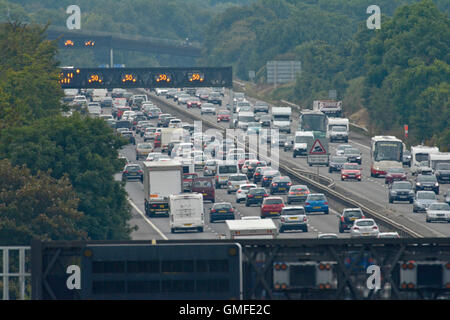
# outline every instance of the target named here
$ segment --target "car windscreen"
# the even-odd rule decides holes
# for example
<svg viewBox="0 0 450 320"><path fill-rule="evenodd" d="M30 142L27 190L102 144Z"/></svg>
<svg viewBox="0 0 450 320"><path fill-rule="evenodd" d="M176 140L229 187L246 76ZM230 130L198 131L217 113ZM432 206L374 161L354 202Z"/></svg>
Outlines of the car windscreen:
<svg viewBox="0 0 450 320"><path fill-rule="evenodd" d="M450 170L450 164L448 163L438 163L436 167L437 170Z"/></svg>
<svg viewBox="0 0 450 320"><path fill-rule="evenodd" d="M237 176L230 176L229 180L232 181L245 181L247 180L247 176L245 175L241 175Z"/></svg>
<svg viewBox="0 0 450 320"><path fill-rule="evenodd" d="M443 210L450 211L450 206L446 203L438 203L434 204L431 204L429 208L429 210L440 210L438 211Z"/></svg>
<svg viewBox="0 0 450 320"><path fill-rule="evenodd" d="M357 165L348 164L344 164L342 168L344 170L358 170L359 168L359 166Z"/></svg>
<svg viewBox="0 0 450 320"><path fill-rule="evenodd" d="M420 176L417 178L417 182L435 182L437 181L435 176Z"/></svg>
<svg viewBox="0 0 450 320"><path fill-rule="evenodd" d="M219 168L219 174L228 174L237 173L238 171L237 166L235 165L220 165Z"/></svg>
<svg viewBox="0 0 450 320"><path fill-rule="evenodd" d="M417 195L417 199L421 199L434 200L436 199L436 196L434 192L418 192Z"/></svg>
<svg viewBox="0 0 450 320"><path fill-rule="evenodd" d="M408 182L403 182L399 183L394 183L392 187L394 189L411 189L412 187L412 185Z"/></svg>
<svg viewBox="0 0 450 320"><path fill-rule="evenodd" d="M304 208L289 208L287 209L283 209L281 213L281 215L305 215L305 211Z"/></svg>
<svg viewBox="0 0 450 320"><path fill-rule="evenodd" d="M266 199L265 202L265 204L270 204L268 205L275 204L282 204L282 199Z"/></svg>
<svg viewBox="0 0 450 320"><path fill-rule="evenodd" d="M334 126L332 129L332 131L339 132L345 132L347 131L345 127L338 126Z"/></svg>

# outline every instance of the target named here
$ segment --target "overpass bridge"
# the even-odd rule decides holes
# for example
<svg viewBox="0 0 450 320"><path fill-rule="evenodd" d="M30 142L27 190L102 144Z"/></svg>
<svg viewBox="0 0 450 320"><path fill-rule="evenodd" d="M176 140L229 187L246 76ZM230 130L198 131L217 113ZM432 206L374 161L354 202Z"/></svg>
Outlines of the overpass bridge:
<svg viewBox="0 0 450 320"><path fill-rule="evenodd" d="M194 58L201 57L201 47L199 43L156 38L131 35L124 35L124 34L82 30L67 30L67 28L53 26L49 26L46 32L49 40L58 40L58 46L62 49L107 49L111 49L111 55L114 49L134 51L149 53L166 54L177 56L193 57Z"/></svg>

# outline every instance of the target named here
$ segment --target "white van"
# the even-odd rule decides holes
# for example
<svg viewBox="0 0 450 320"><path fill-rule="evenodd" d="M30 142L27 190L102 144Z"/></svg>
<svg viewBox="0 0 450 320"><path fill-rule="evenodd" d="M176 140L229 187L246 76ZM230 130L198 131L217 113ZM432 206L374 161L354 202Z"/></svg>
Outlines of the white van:
<svg viewBox="0 0 450 320"><path fill-rule="evenodd" d="M230 175L239 173L238 165L236 161L218 161L216 167L215 185L216 189L227 185L228 179Z"/></svg>
<svg viewBox="0 0 450 320"><path fill-rule="evenodd" d="M205 225L204 219L203 196L202 194L194 193L192 194L188 194L170 195L169 200L169 204L170 208L169 217L171 232L174 233L178 230L197 230L202 233Z"/></svg>
<svg viewBox="0 0 450 320"><path fill-rule="evenodd" d="M411 171L413 175L415 175L419 173L421 169L420 162L426 161L428 162L428 166L430 166L430 155L433 154L438 154L440 150L436 147L431 147L420 145L418 146L412 146L411 149Z"/></svg>
<svg viewBox="0 0 450 320"><path fill-rule="evenodd" d="M239 114L238 112L237 127L239 129L241 129L245 130L248 128L248 124L252 122L256 122L255 117L253 112L240 112Z"/></svg>
<svg viewBox="0 0 450 320"><path fill-rule="evenodd" d="M296 131L295 133L293 151L293 156L295 159L297 155L307 155L309 151L308 147L311 147L314 141L314 135L312 131Z"/></svg>

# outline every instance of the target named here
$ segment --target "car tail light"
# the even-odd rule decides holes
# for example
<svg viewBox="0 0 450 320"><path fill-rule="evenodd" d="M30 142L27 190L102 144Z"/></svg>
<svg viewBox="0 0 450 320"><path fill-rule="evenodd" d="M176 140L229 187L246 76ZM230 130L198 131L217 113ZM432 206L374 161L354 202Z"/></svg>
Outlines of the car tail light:
<svg viewBox="0 0 450 320"><path fill-rule="evenodd" d="M379 228L377 226L373 226L373 229L376 230Z"/></svg>
<svg viewBox="0 0 450 320"><path fill-rule="evenodd" d="M241 190L236 191L239 193L241 193Z"/></svg>
<svg viewBox="0 0 450 320"><path fill-rule="evenodd" d="M231 207L230 212L234 212L234 209L232 208Z"/></svg>
<svg viewBox="0 0 450 320"><path fill-rule="evenodd" d="M276 183L272 183L272 186L276 187L278 184Z"/></svg>
<svg viewBox="0 0 450 320"><path fill-rule="evenodd" d="M306 215L303 219L304 222L308 221L307 220Z"/></svg>
<svg viewBox="0 0 450 320"><path fill-rule="evenodd" d="M256 176L260 175L260 173L255 173L255 177Z"/></svg>
<svg viewBox="0 0 450 320"><path fill-rule="evenodd" d="M328 205L328 202L325 202L324 205Z"/></svg>
<svg viewBox="0 0 450 320"><path fill-rule="evenodd" d="M289 195L294 195L296 193L293 192L289 192Z"/></svg>
<svg viewBox="0 0 450 320"><path fill-rule="evenodd" d="M229 180L228 185L231 185L231 182Z"/></svg>
<svg viewBox="0 0 450 320"><path fill-rule="evenodd" d="M249 198L253 198L255 196L251 194L248 194L247 197Z"/></svg>
<svg viewBox="0 0 450 320"><path fill-rule="evenodd" d="M214 209L211 210L212 214L213 213L217 211Z"/></svg>
<svg viewBox="0 0 450 320"><path fill-rule="evenodd" d="M359 230L359 228L355 226L354 228L353 226L353 230Z"/></svg>
<svg viewBox="0 0 450 320"><path fill-rule="evenodd" d="M341 222L344 222L344 218L345 217L341 216Z"/></svg>
<svg viewBox="0 0 450 320"><path fill-rule="evenodd" d="M305 202L305 205L310 205L310 203L309 202Z"/></svg>
<svg viewBox="0 0 450 320"><path fill-rule="evenodd" d="M268 197L268 194L264 194L264 197Z"/></svg>
<svg viewBox="0 0 450 320"><path fill-rule="evenodd" d="M266 177L262 178L265 180L268 180L268 178Z"/></svg>
<svg viewBox="0 0 450 320"><path fill-rule="evenodd" d="M293 184L290 182L286 185L291 186Z"/></svg>
<svg viewBox="0 0 450 320"><path fill-rule="evenodd" d="M125 172L124 170L124 173L128 173L127 169Z"/></svg>
<svg viewBox="0 0 450 320"><path fill-rule="evenodd" d="M139 170L138 173L142 173L142 170Z"/></svg>

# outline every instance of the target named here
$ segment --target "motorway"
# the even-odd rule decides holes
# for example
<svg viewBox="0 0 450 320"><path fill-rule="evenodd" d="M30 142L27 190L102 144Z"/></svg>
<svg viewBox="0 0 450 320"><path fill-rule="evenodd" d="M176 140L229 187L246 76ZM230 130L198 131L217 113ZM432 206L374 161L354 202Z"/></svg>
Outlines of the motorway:
<svg viewBox="0 0 450 320"><path fill-rule="evenodd" d="M394 215L397 219L402 218L421 231L421 233L431 237L450 237L450 225L445 223L426 224L424 213L412 213L412 205L408 203L388 203L388 189L382 178L370 178L370 157L369 138L355 133L351 131L349 143L358 148L363 154L362 168L363 172L363 181L359 182L349 181L340 181L339 173L328 174L328 167L319 167L319 173L334 179L337 190L376 206L381 213L385 211L387 216ZM167 218L149 218L144 216L144 199L142 182L126 182L126 189L133 207L133 217L130 221L130 225L137 225L139 229L132 234L132 238L136 240L161 239L216 239L225 234L225 222L210 223L208 214L211 204L205 201L206 224L204 233L183 233L171 234ZM349 237L348 233L338 234L338 220L337 215L342 209L339 204L330 202L330 215L318 214L308 215L309 233L295 232L289 232L280 235L280 238L315 238L320 233L336 233L340 237ZM237 219L242 216L254 216L259 215L259 207L248 208L244 205L235 203L235 195L228 195L225 190L216 190L216 202L222 201L231 202L236 209ZM292 152L285 152L280 149L279 154L280 160L292 167L316 172L318 168L309 168L304 157L292 158ZM155 96L148 91L146 92L156 105L164 112L170 113L184 121L192 123L192 119L188 119L185 115L177 112L175 108L169 107L155 100ZM136 162L134 146L128 145L120 152L132 162ZM443 196L449 185L441 185L439 199L443 200ZM298 127L298 116L293 116L292 133ZM217 119L212 115L203 115L202 118L215 123ZM330 143L330 153L334 154L339 143ZM161 97L156 98L173 104L175 106L174 102ZM226 93L224 105L230 100L230 95ZM200 110L189 110L200 117ZM223 129L229 128L227 123L220 124ZM136 140L140 142L140 136ZM204 129L208 128L204 124Z"/></svg>

